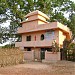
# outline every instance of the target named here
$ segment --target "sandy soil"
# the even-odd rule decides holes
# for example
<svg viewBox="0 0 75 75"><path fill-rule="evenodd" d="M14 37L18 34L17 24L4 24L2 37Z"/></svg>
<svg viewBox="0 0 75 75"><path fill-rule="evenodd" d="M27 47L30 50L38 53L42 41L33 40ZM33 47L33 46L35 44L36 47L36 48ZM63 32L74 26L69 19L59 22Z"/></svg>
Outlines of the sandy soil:
<svg viewBox="0 0 75 75"><path fill-rule="evenodd" d="M38 62L29 62L24 64L20 64L15 66L4 67L0 68L0 75L75 75L75 62L66 62L62 61L64 62L50 63L50 64Z"/></svg>

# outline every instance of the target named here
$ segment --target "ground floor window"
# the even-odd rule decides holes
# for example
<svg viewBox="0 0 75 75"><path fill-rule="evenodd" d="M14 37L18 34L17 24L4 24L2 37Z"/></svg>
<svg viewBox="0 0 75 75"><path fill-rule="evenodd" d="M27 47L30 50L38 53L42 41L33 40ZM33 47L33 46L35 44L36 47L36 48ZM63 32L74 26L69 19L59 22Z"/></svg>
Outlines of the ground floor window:
<svg viewBox="0 0 75 75"><path fill-rule="evenodd" d="M31 51L31 48L25 47L24 46L24 50L27 51Z"/></svg>
<svg viewBox="0 0 75 75"><path fill-rule="evenodd" d="M31 48L27 48L27 51L31 51Z"/></svg>

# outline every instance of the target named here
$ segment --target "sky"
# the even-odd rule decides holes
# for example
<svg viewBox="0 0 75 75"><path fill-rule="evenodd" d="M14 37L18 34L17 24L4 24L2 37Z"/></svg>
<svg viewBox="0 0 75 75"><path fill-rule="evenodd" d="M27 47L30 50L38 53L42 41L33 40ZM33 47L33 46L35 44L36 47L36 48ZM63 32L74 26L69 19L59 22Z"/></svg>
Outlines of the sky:
<svg viewBox="0 0 75 75"><path fill-rule="evenodd" d="M69 0L74 2L75 2L75 0Z"/></svg>
<svg viewBox="0 0 75 75"><path fill-rule="evenodd" d="M10 20L6 21L5 23L1 24L0 25L3 27L8 27L10 24ZM75 2L75 0L69 0L74 2ZM68 17L68 14L65 15Z"/></svg>
<svg viewBox="0 0 75 75"><path fill-rule="evenodd" d="M0 24L2 27L8 27L10 24L10 20L8 20L4 23Z"/></svg>

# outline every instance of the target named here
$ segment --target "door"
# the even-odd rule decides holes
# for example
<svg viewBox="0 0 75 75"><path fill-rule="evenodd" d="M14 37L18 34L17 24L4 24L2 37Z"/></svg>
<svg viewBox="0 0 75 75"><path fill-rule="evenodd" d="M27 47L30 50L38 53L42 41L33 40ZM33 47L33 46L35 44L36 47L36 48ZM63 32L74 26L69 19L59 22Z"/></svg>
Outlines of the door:
<svg viewBox="0 0 75 75"><path fill-rule="evenodd" d="M45 59L45 51L47 50L48 51L52 51L52 48L41 48L41 60L44 59Z"/></svg>
<svg viewBox="0 0 75 75"><path fill-rule="evenodd" d="M41 48L41 60L44 59L45 59L45 50L46 52L45 48Z"/></svg>

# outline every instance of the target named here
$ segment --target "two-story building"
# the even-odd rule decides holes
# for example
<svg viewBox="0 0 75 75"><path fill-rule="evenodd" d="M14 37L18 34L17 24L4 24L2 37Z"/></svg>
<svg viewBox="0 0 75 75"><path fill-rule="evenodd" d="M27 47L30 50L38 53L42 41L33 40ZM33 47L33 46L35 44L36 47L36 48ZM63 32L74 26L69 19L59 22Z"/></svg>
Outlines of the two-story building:
<svg viewBox="0 0 75 75"><path fill-rule="evenodd" d="M17 33L21 35L22 35L22 41L20 42L16 42L15 46L20 48L21 49L25 50L26 51L32 51L32 50L34 51L33 56L34 54L34 58L32 59L40 59L43 58L41 59L45 58L41 56L41 52L45 51L44 52L47 50L47 51L51 51L52 49L51 50L52 43L55 39L57 44L58 42L59 47L62 48L63 43L64 39L68 39L68 41L71 37L71 34L69 28L66 26L58 22L50 22L46 21L49 20L49 17L40 11L37 10L29 13L25 16L26 18L26 20L22 22L21 23L22 27L19 27ZM29 56L30 55L26 56L29 57Z"/></svg>

